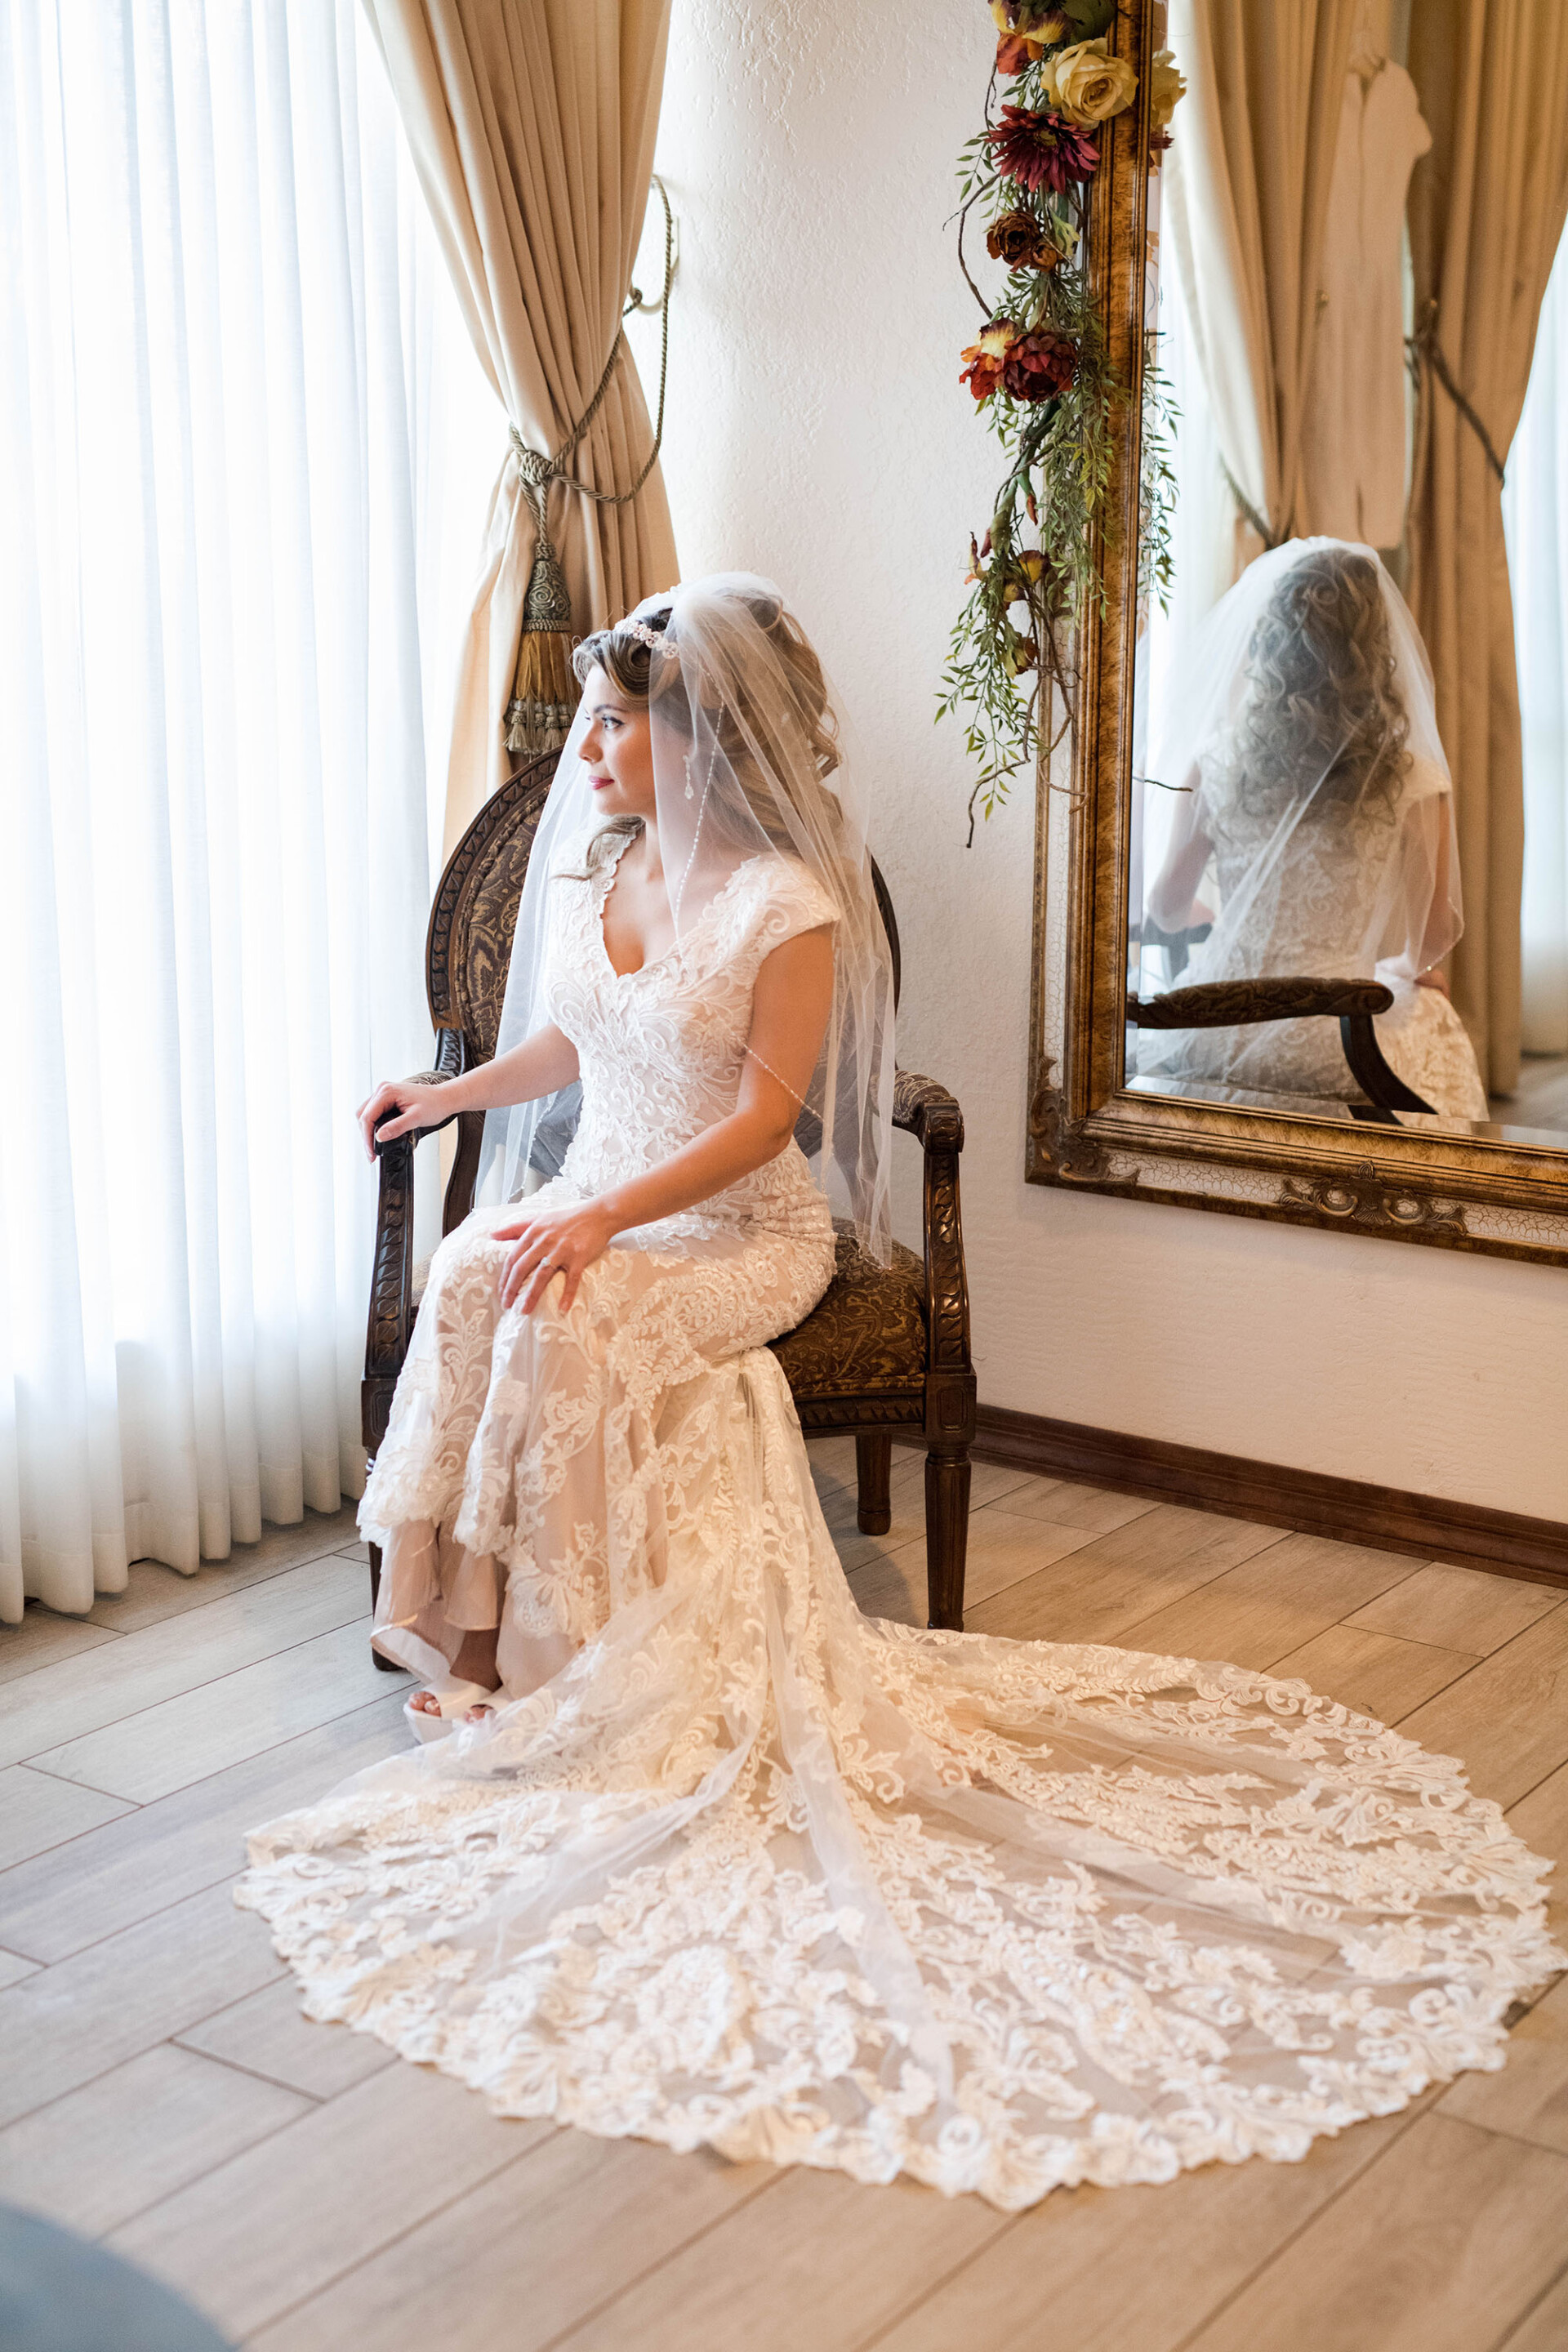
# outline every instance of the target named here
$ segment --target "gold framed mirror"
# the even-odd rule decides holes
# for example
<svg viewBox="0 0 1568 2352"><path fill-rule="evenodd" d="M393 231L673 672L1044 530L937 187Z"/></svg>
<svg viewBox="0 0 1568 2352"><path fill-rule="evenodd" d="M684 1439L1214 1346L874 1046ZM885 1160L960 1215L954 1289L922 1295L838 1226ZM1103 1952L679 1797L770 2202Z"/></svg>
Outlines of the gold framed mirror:
<svg viewBox="0 0 1568 2352"><path fill-rule="evenodd" d="M1299 925L1288 948L1235 951L1239 927L1222 919L1235 902L1234 876L1208 867L1195 892L1189 911L1205 921L1153 921L1148 845L1152 798L1204 789L1200 767L1184 779L1147 774L1153 601L1140 579L1140 529L1149 505L1142 442L1147 367L1161 343L1162 203L1170 210L1171 187L1151 170L1147 122L1148 60L1172 37L1190 90L1173 127L1176 142L1211 133L1215 104L1178 43L1197 23L1240 17L1236 1L1178 0L1168 33L1162 0L1120 0L1113 39L1139 72L1139 103L1111 125L1089 225L1089 268L1102 303L1111 352L1131 395L1120 428L1100 553L1104 601L1080 617L1063 730L1048 771L1038 778L1026 1177L1036 1182L1568 1265L1568 1110L1558 1127L1528 1123L1533 1113L1498 1095L1441 1109L1404 1081L1379 1048L1400 983L1394 965L1356 962L1326 920L1320 970L1313 970ZM1260 46L1274 55L1246 59L1248 75L1283 69L1284 20L1317 18L1318 54L1295 60L1307 83L1316 75L1318 163L1308 139L1297 194L1304 210L1328 215L1327 193L1312 178L1325 170L1349 48L1371 19L1393 24L1401 45L1411 40L1407 0L1321 0L1316 10L1283 8ZM1487 491L1485 469L1497 461L1458 383L1434 382L1434 368L1454 375L1443 348L1440 308L1430 312L1420 404L1412 396L1405 492L1413 515L1422 462L1458 509L1479 467L1502 546L1496 483ZM1173 1052L1167 1037L1206 989L1203 1020L1211 1032L1223 1013L1227 1036L1311 1035L1320 1067L1331 1058L1342 1075L1321 1092L1302 1089L1300 1067L1252 1056L1240 1085L1208 1047ZM1298 414L1293 457L1251 499L1226 467L1237 551L1231 572L1244 578L1249 560L1298 537L1289 523L1303 509ZM1452 745L1458 846L1481 837L1466 824L1468 720L1439 674L1434 704L1439 727L1467 739ZM1467 1057L1474 1027L1457 986L1462 1026L1441 985L1442 1010L1421 994L1443 975L1436 966L1405 991L1418 1017L1445 1023ZM1437 123L1439 152L1466 110L1488 103L1456 68L1440 94L1451 118ZM1317 300L1296 310L1314 327L1331 302L1321 283L1330 273L1321 235L1301 274ZM1554 247L1563 215L1556 185L1534 197L1536 210L1556 216L1531 232ZM1552 258L1534 254L1525 366ZM1421 0L1430 16L1421 39L1441 40L1453 0ZM1405 329L1410 327L1419 274L1405 244ZM1395 547L1373 559L1391 576L1405 569L1408 551ZM1427 259L1444 189L1426 205ZM1296 367L1297 391L1319 398L1309 367ZM1229 966L1209 949L1210 933L1228 939ZM1169 675L1182 674L1181 638L1165 656ZM1273 533L1258 506L1266 498L1277 511ZM1508 904L1506 874L1488 905ZM1279 899L1300 898L1289 876ZM1394 764L1410 773L1413 755L1405 751ZM1316 998L1299 992L1307 981L1321 983ZM1242 72L1234 55L1219 74ZM1194 165L1183 187L1190 207ZM1177 473L1177 512L1186 488ZM1405 225L1402 185L1397 226Z"/></svg>

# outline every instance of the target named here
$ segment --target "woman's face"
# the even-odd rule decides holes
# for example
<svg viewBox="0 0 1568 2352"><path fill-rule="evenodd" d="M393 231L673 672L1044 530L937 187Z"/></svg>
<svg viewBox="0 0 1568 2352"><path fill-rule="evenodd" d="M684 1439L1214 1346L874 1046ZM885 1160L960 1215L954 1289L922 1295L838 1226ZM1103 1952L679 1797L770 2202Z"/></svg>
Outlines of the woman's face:
<svg viewBox="0 0 1568 2352"><path fill-rule="evenodd" d="M625 698L605 669L595 666L586 682L584 699L591 720L581 745L597 817L637 816L651 824L656 816L655 774L647 706Z"/></svg>

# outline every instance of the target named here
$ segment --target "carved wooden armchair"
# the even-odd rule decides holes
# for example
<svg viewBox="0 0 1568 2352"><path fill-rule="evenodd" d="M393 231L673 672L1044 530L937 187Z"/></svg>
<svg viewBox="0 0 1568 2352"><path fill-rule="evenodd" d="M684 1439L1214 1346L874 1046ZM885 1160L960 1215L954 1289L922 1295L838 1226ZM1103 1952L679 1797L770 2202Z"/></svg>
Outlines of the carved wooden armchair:
<svg viewBox="0 0 1568 2352"><path fill-rule="evenodd" d="M835 1279L811 1316L773 1345L791 1387L805 1435L854 1433L857 1442L858 1525L868 1535L889 1529L890 1450L895 1434L923 1438L930 1623L961 1630L976 1390L970 1352L969 1309L961 1225L958 1159L963 1144L963 1117L954 1097L932 1079L898 1072L893 1121L920 1140L924 1153L923 1258L895 1243L891 1266L883 1270L841 1231ZM523 877L558 755L533 758L486 803L450 857L435 898L426 938L426 992L438 1046L431 1081L449 1080L493 1055ZM363 1442L372 1460L383 1438L418 1305L413 1251L413 1136L379 1144L380 1191L362 1409ZM450 1233L471 1211L479 1166L483 1114L462 1113L443 1207L443 1234ZM879 870L874 878L899 990L900 952L893 910ZM372 1599L379 1587L380 1554L371 1547Z"/></svg>
<svg viewBox="0 0 1568 2352"><path fill-rule="evenodd" d="M1150 998L1128 997L1126 1017L1130 1024L1154 1031L1224 1027L1305 1017L1337 1017L1349 1071L1367 1098L1365 1104L1349 1103L1351 1117L1367 1123L1391 1123L1396 1111L1429 1112L1432 1107L1407 1087L1385 1060L1376 1035L1373 1016L1392 1007L1393 992L1380 982L1268 976L1253 980L1222 981L1173 989Z"/></svg>

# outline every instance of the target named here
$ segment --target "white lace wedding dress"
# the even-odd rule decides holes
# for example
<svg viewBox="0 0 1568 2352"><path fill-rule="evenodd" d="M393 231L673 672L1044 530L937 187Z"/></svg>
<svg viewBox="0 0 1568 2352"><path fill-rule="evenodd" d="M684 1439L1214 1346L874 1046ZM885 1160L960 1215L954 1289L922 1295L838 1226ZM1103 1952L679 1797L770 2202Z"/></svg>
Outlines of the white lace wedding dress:
<svg viewBox="0 0 1568 2352"><path fill-rule="evenodd" d="M1435 1112L1451 1118L1485 1122L1491 1117L1473 1045L1453 1003L1439 989L1419 985L1378 940L1398 891L1388 877L1401 863L1401 824L1351 827L1341 822L1300 824L1284 852L1270 842L1271 814L1248 830L1244 812L1230 809L1225 824L1214 823L1212 884L1226 915L1195 950L1173 986L1269 976L1376 979L1390 989L1394 1003L1374 1020L1378 1042L1390 1066ZM1138 1071L1335 1103L1366 1099L1348 1069L1336 1019L1315 1018L1140 1035ZM1426 763L1413 761L1402 814L1407 816L1447 791L1447 782ZM1405 908L1400 905L1392 940L1403 940Z"/></svg>
<svg viewBox="0 0 1568 2352"><path fill-rule="evenodd" d="M1061 2182L1157 2182L1208 2159L1299 2158L1313 2137L1402 2106L1435 2077L1502 2063L1505 2010L1563 1962L1545 1933L1537 1864L1455 1764L1295 1684L1221 1664L929 1632L860 1617L816 1504L790 1394L765 1340L800 1319L830 1279L828 1212L793 1144L774 1163L695 1213L621 1239L591 1270L572 1312L497 1313L495 1213L475 1215L440 1248L361 1525L387 1549L383 1643L436 1664L468 1623L498 1622L509 1702L489 1723L389 1760L255 1835L239 1900L266 1916L316 2019L341 2021L482 2090L500 2112L889 2180L900 2172L1016 2210ZM582 1193L655 1163L733 1102L760 958L824 912L799 867L765 856L743 865L674 951L621 978L603 950L601 881L560 883L549 1004L581 1055L584 1114L557 1187Z"/></svg>

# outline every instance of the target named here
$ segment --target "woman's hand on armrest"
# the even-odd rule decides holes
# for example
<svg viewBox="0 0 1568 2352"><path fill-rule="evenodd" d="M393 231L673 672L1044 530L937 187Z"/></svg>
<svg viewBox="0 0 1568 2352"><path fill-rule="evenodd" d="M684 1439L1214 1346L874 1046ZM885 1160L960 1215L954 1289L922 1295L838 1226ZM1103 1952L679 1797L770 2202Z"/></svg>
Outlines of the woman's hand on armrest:
<svg viewBox="0 0 1568 2352"><path fill-rule="evenodd" d="M409 1079L381 1082L357 1113L368 1157L374 1159L376 1126L393 1110L399 1114L382 1129L382 1140L439 1123L454 1114L502 1108L553 1095L579 1076L577 1049L552 1024L538 1030L506 1055L442 1083L434 1086Z"/></svg>
<svg viewBox="0 0 1568 2352"><path fill-rule="evenodd" d="M454 1108L449 1098L450 1082L433 1085L408 1078L380 1083L356 1113L368 1159L374 1161L378 1126L382 1142L407 1133L441 1123Z"/></svg>

